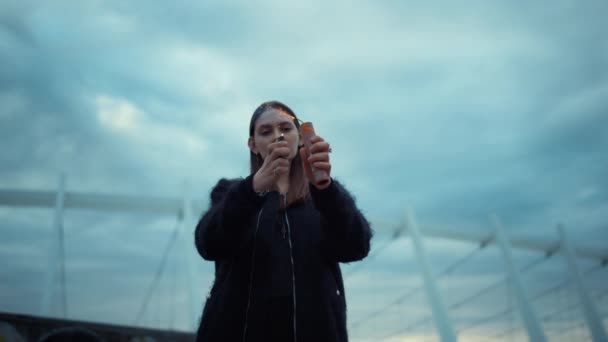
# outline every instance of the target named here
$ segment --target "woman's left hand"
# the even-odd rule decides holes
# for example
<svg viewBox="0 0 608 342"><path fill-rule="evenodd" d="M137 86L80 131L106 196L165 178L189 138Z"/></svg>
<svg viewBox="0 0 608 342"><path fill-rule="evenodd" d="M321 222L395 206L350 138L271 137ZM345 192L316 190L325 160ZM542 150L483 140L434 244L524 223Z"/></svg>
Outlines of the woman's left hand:
<svg viewBox="0 0 608 342"><path fill-rule="evenodd" d="M304 147L299 150L300 155L306 175L310 183L311 183L320 190L327 188L331 183L331 165L329 155L331 150L329 144L321 136L314 136L311 138L310 155L308 157L307 149ZM313 174L312 173L311 165L317 169L326 171L330 177L330 181L324 184L319 184L315 183Z"/></svg>

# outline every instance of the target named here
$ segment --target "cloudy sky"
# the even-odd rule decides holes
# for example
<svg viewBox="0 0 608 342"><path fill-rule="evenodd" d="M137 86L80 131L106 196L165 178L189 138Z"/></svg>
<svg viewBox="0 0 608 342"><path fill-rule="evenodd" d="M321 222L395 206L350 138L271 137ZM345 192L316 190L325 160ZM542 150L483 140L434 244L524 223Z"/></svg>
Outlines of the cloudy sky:
<svg viewBox="0 0 608 342"><path fill-rule="evenodd" d="M496 215L510 233L556 240L555 225L562 222L577 244L604 248L608 237L608 44L605 21L608 5L605 1L553 1L549 2L471 1L466 6L446 1L423 4L411 1L354 2L218 1L181 1L150 4L146 1L0 1L0 189L55 190L60 172L66 173L68 191L180 198L186 181L193 198L206 201L210 189L219 178L248 175L247 127L250 115L261 102L275 98L289 104L302 120L314 122L317 132L332 144L332 173L352 191L377 232L374 248L379 253L359 266L346 265L351 324L421 281L407 237L389 241L390 224L402 222L406 206L412 207L421 226L429 225L450 229L488 229L488 215ZM65 216L68 317L132 325L177 222L174 216L100 213L93 211L68 211ZM52 210L4 207L0 209L0 311L38 313L52 223ZM137 324L189 329L184 256L173 246L153 302L156 306ZM461 288L482 287L485 282L500 278L502 263L496 251L478 251L460 276L451 275L447 285L456 300ZM399 314L351 329L353 339L372 340L430 314L425 305L404 303ZM437 274L442 267L474 250L476 246L437 240L428 245ZM194 281L200 307L211 280L212 265L195 258L197 273ZM605 268L588 280L595 291L601 292L608 277ZM187 246L192 227L185 228L177 241ZM547 263L547 275L563 269L562 262ZM471 324L468 313L455 314L457 324ZM408 336L425 336L433 331L430 321L426 329ZM518 254L522 267L536 255ZM423 307L427 312L413 315L411 307ZM411 313L407 323L395 321ZM604 300L599 311L608 311Z"/></svg>

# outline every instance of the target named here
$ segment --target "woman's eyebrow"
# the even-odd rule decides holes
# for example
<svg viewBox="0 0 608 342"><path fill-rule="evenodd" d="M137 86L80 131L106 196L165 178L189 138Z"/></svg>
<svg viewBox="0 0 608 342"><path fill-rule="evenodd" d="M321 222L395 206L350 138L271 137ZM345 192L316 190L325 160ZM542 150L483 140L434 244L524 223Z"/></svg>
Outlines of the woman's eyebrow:
<svg viewBox="0 0 608 342"><path fill-rule="evenodd" d="M268 123L264 124L260 124L257 129L270 128L275 125L280 126L293 124L292 123L291 121L282 121L280 122L274 123L272 124Z"/></svg>

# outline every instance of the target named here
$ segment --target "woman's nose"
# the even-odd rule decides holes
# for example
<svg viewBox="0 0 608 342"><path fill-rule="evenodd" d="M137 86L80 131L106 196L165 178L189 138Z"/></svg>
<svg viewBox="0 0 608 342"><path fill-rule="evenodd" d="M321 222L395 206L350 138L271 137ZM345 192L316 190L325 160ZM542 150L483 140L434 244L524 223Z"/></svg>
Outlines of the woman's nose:
<svg viewBox="0 0 608 342"><path fill-rule="evenodd" d="M274 135L273 142L284 140L284 135L278 130L276 130Z"/></svg>
<svg viewBox="0 0 608 342"><path fill-rule="evenodd" d="M281 135L280 131L277 129L275 129L274 132L273 138L273 142L276 142L279 138Z"/></svg>

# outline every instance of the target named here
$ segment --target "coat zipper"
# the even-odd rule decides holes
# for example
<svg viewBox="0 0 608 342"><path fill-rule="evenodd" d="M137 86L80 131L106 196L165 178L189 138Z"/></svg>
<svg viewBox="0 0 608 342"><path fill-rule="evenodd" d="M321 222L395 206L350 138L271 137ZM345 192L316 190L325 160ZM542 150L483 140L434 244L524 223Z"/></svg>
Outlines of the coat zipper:
<svg viewBox="0 0 608 342"><path fill-rule="evenodd" d="M263 211L263 208L261 208L258 214L257 222L255 232L254 231L253 247L251 261L251 266L249 286L247 305L246 310L242 342L246 342L246 336L248 325L248 319L251 301L251 297L253 284L253 279L255 267L256 242L257 238L257 234L259 229L260 223L261 215Z"/></svg>
<svg viewBox="0 0 608 342"><path fill-rule="evenodd" d="M284 220L286 225L290 256L292 279L292 288L293 310L293 322L294 342L297 342L296 319L296 292L295 271L293 253L293 249L290 223L286 212L284 212ZM263 207L258 214L256 227L254 235L253 247L251 261L251 268L249 286L248 296L242 342L246 342L246 336L248 325L248 318L250 309L255 265L256 243L258 230L259 230L261 215L263 211Z"/></svg>
<svg viewBox="0 0 608 342"><path fill-rule="evenodd" d="M293 309L293 324L294 342L297 342L296 321L296 286L295 271L293 253L291 230L288 217L286 211L284 214L285 222L287 226L287 230L288 240L290 252L291 270L292 274L292 287Z"/></svg>

